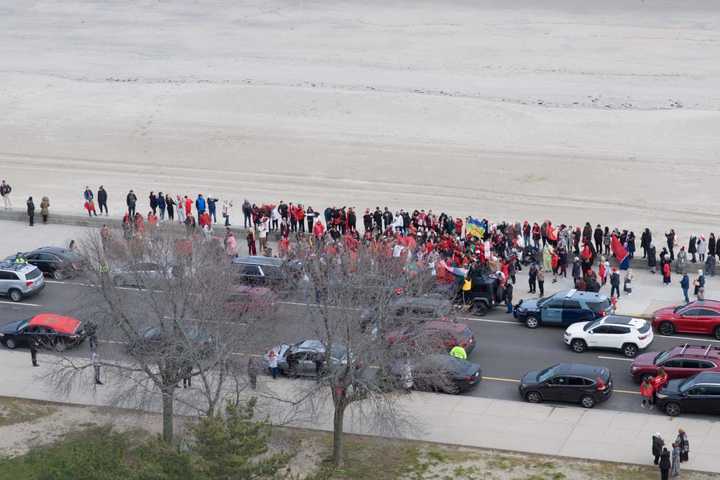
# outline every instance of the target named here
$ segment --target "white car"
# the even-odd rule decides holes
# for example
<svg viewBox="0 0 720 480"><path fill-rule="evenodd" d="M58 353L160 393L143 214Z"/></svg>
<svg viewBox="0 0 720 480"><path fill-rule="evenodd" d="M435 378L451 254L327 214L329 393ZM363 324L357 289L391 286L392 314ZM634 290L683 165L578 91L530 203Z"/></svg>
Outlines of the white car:
<svg viewBox="0 0 720 480"><path fill-rule="evenodd" d="M609 315L595 321L575 323L569 326L564 333L564 342L574 351L580 353L589 348L619 350L627 357L632 358L636 356L640 350L647 348L652 342L654 338L653 331L650 323L642 319L616 315Z"/></svg>

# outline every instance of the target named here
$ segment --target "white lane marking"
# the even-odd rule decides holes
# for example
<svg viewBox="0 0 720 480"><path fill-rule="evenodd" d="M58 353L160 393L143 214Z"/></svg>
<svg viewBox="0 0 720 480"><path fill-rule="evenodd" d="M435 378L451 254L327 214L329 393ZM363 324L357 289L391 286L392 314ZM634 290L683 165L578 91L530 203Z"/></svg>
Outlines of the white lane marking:
<svg viewBox="0 0 720 480"><path fill-rule="evenodd" d="M602 359L617 360L622 361L631 362L634 360L630 358L619 357L611 356L599 356L596 358Z"/></svg>
<svg viewBox="0 0 720 480"><path fill-rule="evenodd" d="M490 323L509 324L521 326L523 324L517 321L500 320L488 319L484 318L462 317L457 317L458 320L484 322Z"/></svg>
<svg viewBox="0 0 720 480"><path fill-rule="evenodd" d="M98 343L117 344L127 344L129 343L124 341L106 340L98 340Z"/></svg>
<svg viewBox="0 0 720 480"><path fill-rule="evenodd" d="M43 307L42 305L38 304L22 302L2 301L0 301L0 304L5 304L18 306L39 307Z"/></svg>
<svg viewBox="0 0 720 480"><path fill-rule="evenodd" d="M87 287L92 287L95 285L85 283L68 281L45 280L46 283L53 284L69 285Z"/></svg>

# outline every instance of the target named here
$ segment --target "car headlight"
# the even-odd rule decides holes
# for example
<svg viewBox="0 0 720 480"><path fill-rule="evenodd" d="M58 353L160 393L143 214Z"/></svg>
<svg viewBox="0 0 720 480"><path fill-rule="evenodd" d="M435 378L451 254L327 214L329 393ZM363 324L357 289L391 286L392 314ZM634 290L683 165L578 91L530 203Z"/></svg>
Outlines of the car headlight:
<svg viewBox="0 0 720 480"><path fill-rule="evenodd" d="M4 333L0 333L0 338L4 337L5 334Z"/></svg>

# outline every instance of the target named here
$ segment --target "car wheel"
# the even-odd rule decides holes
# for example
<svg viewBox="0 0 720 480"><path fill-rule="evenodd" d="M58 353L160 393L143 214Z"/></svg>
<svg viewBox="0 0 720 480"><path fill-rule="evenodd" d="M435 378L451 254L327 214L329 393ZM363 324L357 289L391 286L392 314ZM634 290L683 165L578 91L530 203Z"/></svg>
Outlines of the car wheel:
<svg viewBox="0 0 720 480"><path fill-rule="evenodd" d="M52 275L53 279L57 281L60 281L64 279L64 277L63 273L59 270L55 270Z"/></svg>
<svg viewBox="0 0 720 480"><path fill-rule="evenodd" d="M10 338L7 338L4 343L7 348L13 350L11 349L15 349L17 346L17 345L14 339Z"/></svg>
<svg viewBox="0 0 720 480"><path fill-rule="evenodd" d="M534 316L532 315L527 317L525 323L528 328L533 329L538 328L539 324L539 323L538 319Z"/></svg>
<svg viewBox="0 0 720 480"><path fill-rule="evenodd" d="M441 388L444 393L456 395L460 393L460 388L456 385L448 385Z"/></svg>
<svg viewBox="0 0 720 480"><path fill-rule="evenodd" d="M8 292L10 300L14 302L18 302L22 300L22 294L20 290L16 289L12 289Z"/></svg>
<svg viewBox="0 0 720 480"><path fill-rule="evenodd" d="M487 305L483 302L475 302L472 306L471 313L478 316L483 316L487 314L489 309Z"/></svg>
<svg viewBox="0 0 720 480"><path fill-rule="evenodd" d="M577 353L581 353L585 351L587 347L587 346L584 340L580 339L573 339L571 343L571 347L573 351Z"/></svg>
<svg viewBox="0 0 720 480"><path fill-rule="evenodd" d="M580 404L585 408L593 408L595 404L596 403L594 398L593 397L589 395L584 395L580 400Z"/></svg>
<svg viewBox="0 0 720 480"><path fill-rule="evenodd" d="M680 414L681 408L680 410L680 405L674 402L670 402L665 405L665 411L667 415L672 416L677 416Z"/></svg>
<svg viewBox="0 0 720 480"><path fill-rule="evenodd" d="M628 358L633 358L637 355L639 350L637 346L633 344L628 343L628 344L623 345L622 350L624 356Z"/></svg>
<svg viewBox="0 0 720 480"><path fill-rule="evenodd" d="M530 391L525 395L526 400L530 403L540 403L543 401L542 396L539 392L534 391Z"/></svg>
<svg viewBox="0 0 720 480"><path fill-rule="evenodd" d="M719 340L720 340L720 326L719 326L714 329L714 337Z"/></svg>
<svg viewBox="0 0 720 480"><path fill-rule="evenodd" d="M659 333L663 335L673 335L675 332L675 328L673 324L671 322L665 321L660 324L659 329Z"/></svg>

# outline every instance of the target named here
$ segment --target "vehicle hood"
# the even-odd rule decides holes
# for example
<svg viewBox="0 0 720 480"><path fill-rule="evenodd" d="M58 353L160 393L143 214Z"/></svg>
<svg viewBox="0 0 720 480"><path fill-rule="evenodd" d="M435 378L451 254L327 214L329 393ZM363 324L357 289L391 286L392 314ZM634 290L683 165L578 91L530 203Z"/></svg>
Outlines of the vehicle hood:
<svg viewBox="0 0 720 480"><path fill-rule="evenodd" d="M631 367L650 367L654 366L654 359L658 354L658 352L648 352L639 355L635 357L634 361L632 362Z"/></svg>
<svg viewBox="0 0 720 480"><path fill-rule="evenodd" d="M653 314L653 318L656 319L660 319L673 318L675 314L674 309L677 307L673 306L668 306L670 307L666 307L656 310Z"/></svg>
<svg viewBox="0 0 720 480"><path fill-rule="evenodd" d="M521 384L534 384L538 382L539 371L530 371L525 374L521 379Z"/></svg>
<svg viewBox="0 0 720 480"><path fill-rule="evenodd" d="M13 334L17 333L19 327L28 322L24 319L5 324L0 327L0 333L7 334Z"/></svg>
<svg viewBox="0 0 720 480"><path fill-rule="evenodd" d="M661 393L678 395L680 392L680 387L687 379L672 379L661 389Z"/></svg>
<svg viewBox="0 0 720 480"><path fill-rule="evenodd" d="M538 304L538 300L533 298L529 298L531 299L524 299L518 304L518 308L522 310L532 311L536 311L539 309Z"/></svg>
<svg viewBox="0 0 720 480"><path fill-rule="evenodd" d="M583 329L583 328L591 322L576 322L578 323L574 323L567 327L565 332L571 334L577 334L581 335L585 333Z"/></svg>
<svg viewBox="0 0 720 480"><path fill-rule="evenodd" d="M461 379L470 376L474 375L476 372L481 373L481 369L479 364L474 363L470 362L464 362L461 366L458 362L458 366L455 371L452 372L452 374L455 378L459 378Z"/></svg>

